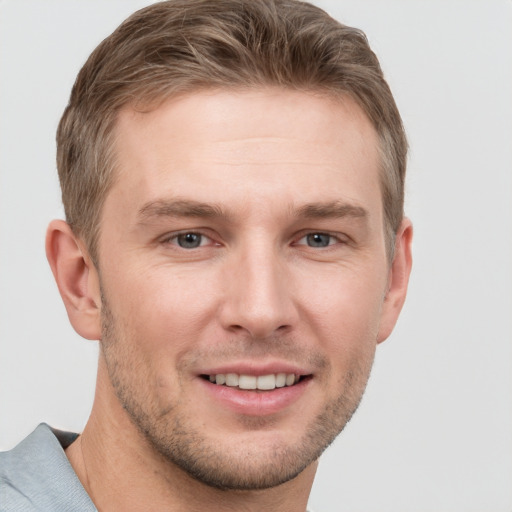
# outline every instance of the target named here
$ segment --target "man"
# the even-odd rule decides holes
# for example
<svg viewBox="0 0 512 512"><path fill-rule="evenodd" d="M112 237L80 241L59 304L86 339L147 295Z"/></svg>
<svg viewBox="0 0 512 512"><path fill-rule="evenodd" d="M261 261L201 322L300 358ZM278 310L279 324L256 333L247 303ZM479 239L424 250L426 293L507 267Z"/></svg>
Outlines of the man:
<svg viewBox="0 0 512 512"><path fill-rule="evenodd" d="M2 510L195 510L301 511L306 507L319 456L349 421L365 389L377 344L388 337L403 305L411 266L411 223L403 217L403 195L407 146L400 117L377 60L360 31L339 24L315 6L288 0L179 0L155 4L134 14L97 48L80 71L57 133L59 172L67 221L52 221L47 232L47 256L73 327L82 337L101 341L96 397L88 424L79 436L42 426L1 460Z"/></svg>

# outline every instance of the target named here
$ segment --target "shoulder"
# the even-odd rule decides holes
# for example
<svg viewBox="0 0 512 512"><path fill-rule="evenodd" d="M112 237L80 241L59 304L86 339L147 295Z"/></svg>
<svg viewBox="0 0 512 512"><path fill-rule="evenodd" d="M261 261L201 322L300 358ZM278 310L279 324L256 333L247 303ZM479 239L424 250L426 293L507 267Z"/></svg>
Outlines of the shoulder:
<svg viewBox="0 0 512 512"><path fill-rule="evenodd" d="M36 430L10 451L0 453L0 512L48 510L60 511L71 510L95 511L96 510L73 470L65 454L64 450L78 435L52 430L47 424L40 424Z"/></svg>

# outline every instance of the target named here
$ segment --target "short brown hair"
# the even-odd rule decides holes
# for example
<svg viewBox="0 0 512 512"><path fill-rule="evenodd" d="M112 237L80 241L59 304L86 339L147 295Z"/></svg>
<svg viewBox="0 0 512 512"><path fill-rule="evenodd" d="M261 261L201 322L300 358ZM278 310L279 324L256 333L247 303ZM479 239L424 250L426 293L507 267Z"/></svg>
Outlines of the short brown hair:
<svg viewBox="0 0 512 512"><path fill-rule="evenodd" d="M134 13L97 47L79 72L57 132L57 163L66 218L75 233L84 239L92 258L96 259L102 205L115 177L115 157L114 152L115 126L119 110L127 105L148 106L177 94L205 88L251 88L271 85L338 96L348 95L356 101L371 121L379 137L381 156L381 183L388 254L392 255L395 235L402 221L407 142L399 113L378 61L362 31L339 23L318 7L296 0L171 0L151 5Z"/></svg>

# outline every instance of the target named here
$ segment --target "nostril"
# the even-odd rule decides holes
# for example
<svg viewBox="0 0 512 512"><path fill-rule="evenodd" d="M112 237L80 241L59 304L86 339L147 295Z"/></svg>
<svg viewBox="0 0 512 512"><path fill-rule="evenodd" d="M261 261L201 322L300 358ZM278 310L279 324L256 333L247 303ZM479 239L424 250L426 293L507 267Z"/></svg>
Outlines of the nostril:
<svg viewBox="0 0 512 512"><path fill-rule="evenodd" d="M242 297L232 297L221 305L219 312L219 319L223 327L233 333L239 334L243 332L256 339L265 338L277 334L275 333L283 334L292 328L298 320L298 312L293 304L285 298L281 300L273 300L271 296L266 300L256 298L246 290L246 300Z"/></svg>

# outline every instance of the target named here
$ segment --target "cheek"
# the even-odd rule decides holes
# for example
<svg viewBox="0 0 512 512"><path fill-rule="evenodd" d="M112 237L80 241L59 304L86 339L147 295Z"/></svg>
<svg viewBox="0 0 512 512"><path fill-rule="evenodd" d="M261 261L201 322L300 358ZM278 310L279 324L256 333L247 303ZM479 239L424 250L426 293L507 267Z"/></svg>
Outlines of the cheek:
<svg viewBox="0 0 512 512"><path fill-rule="evenodd" d="M333 339L346 340L358 344L366 339L372 342L376 340L384 297L386 283L383 277L384 272L374 272L367 267L360 272L341 268L327 275L317 279L313 286L303 287L301 294L305 298L302 302L304 310L309 322L314 324L317 329L326 332L326 339Z"/></svg>
<svg viewBox="0 0 512 512"><path fill-rule="evenodd" d="M110 301L115 307L115 314L125 331L131 335L135 343L140 343L152 353L161 350L167 352L179 352L186 349L189 341L211 321L211 312L215 310L213 291L205 294L204 289L211 289L211 285L205 282L204 276L200 279L192 279L185 272L181 275L174 275L162 268L161 272L141 273L135 279L127 280L121 274L118 279L111 279Z"/></svg>
<svg viewBox="0 0 512 512"><path fill-rule="evenodd" d="M314 287L315 293L311 292L302 316L313 337L331 361L331 373L327 380L331 383L329 386L334 397L342 389L344 394L357 401L366 384L374 358L377 342L385 284L383 279L367 268L366 274L343 272L343 269L329 279L318 281L327 285Z"/></svg>

